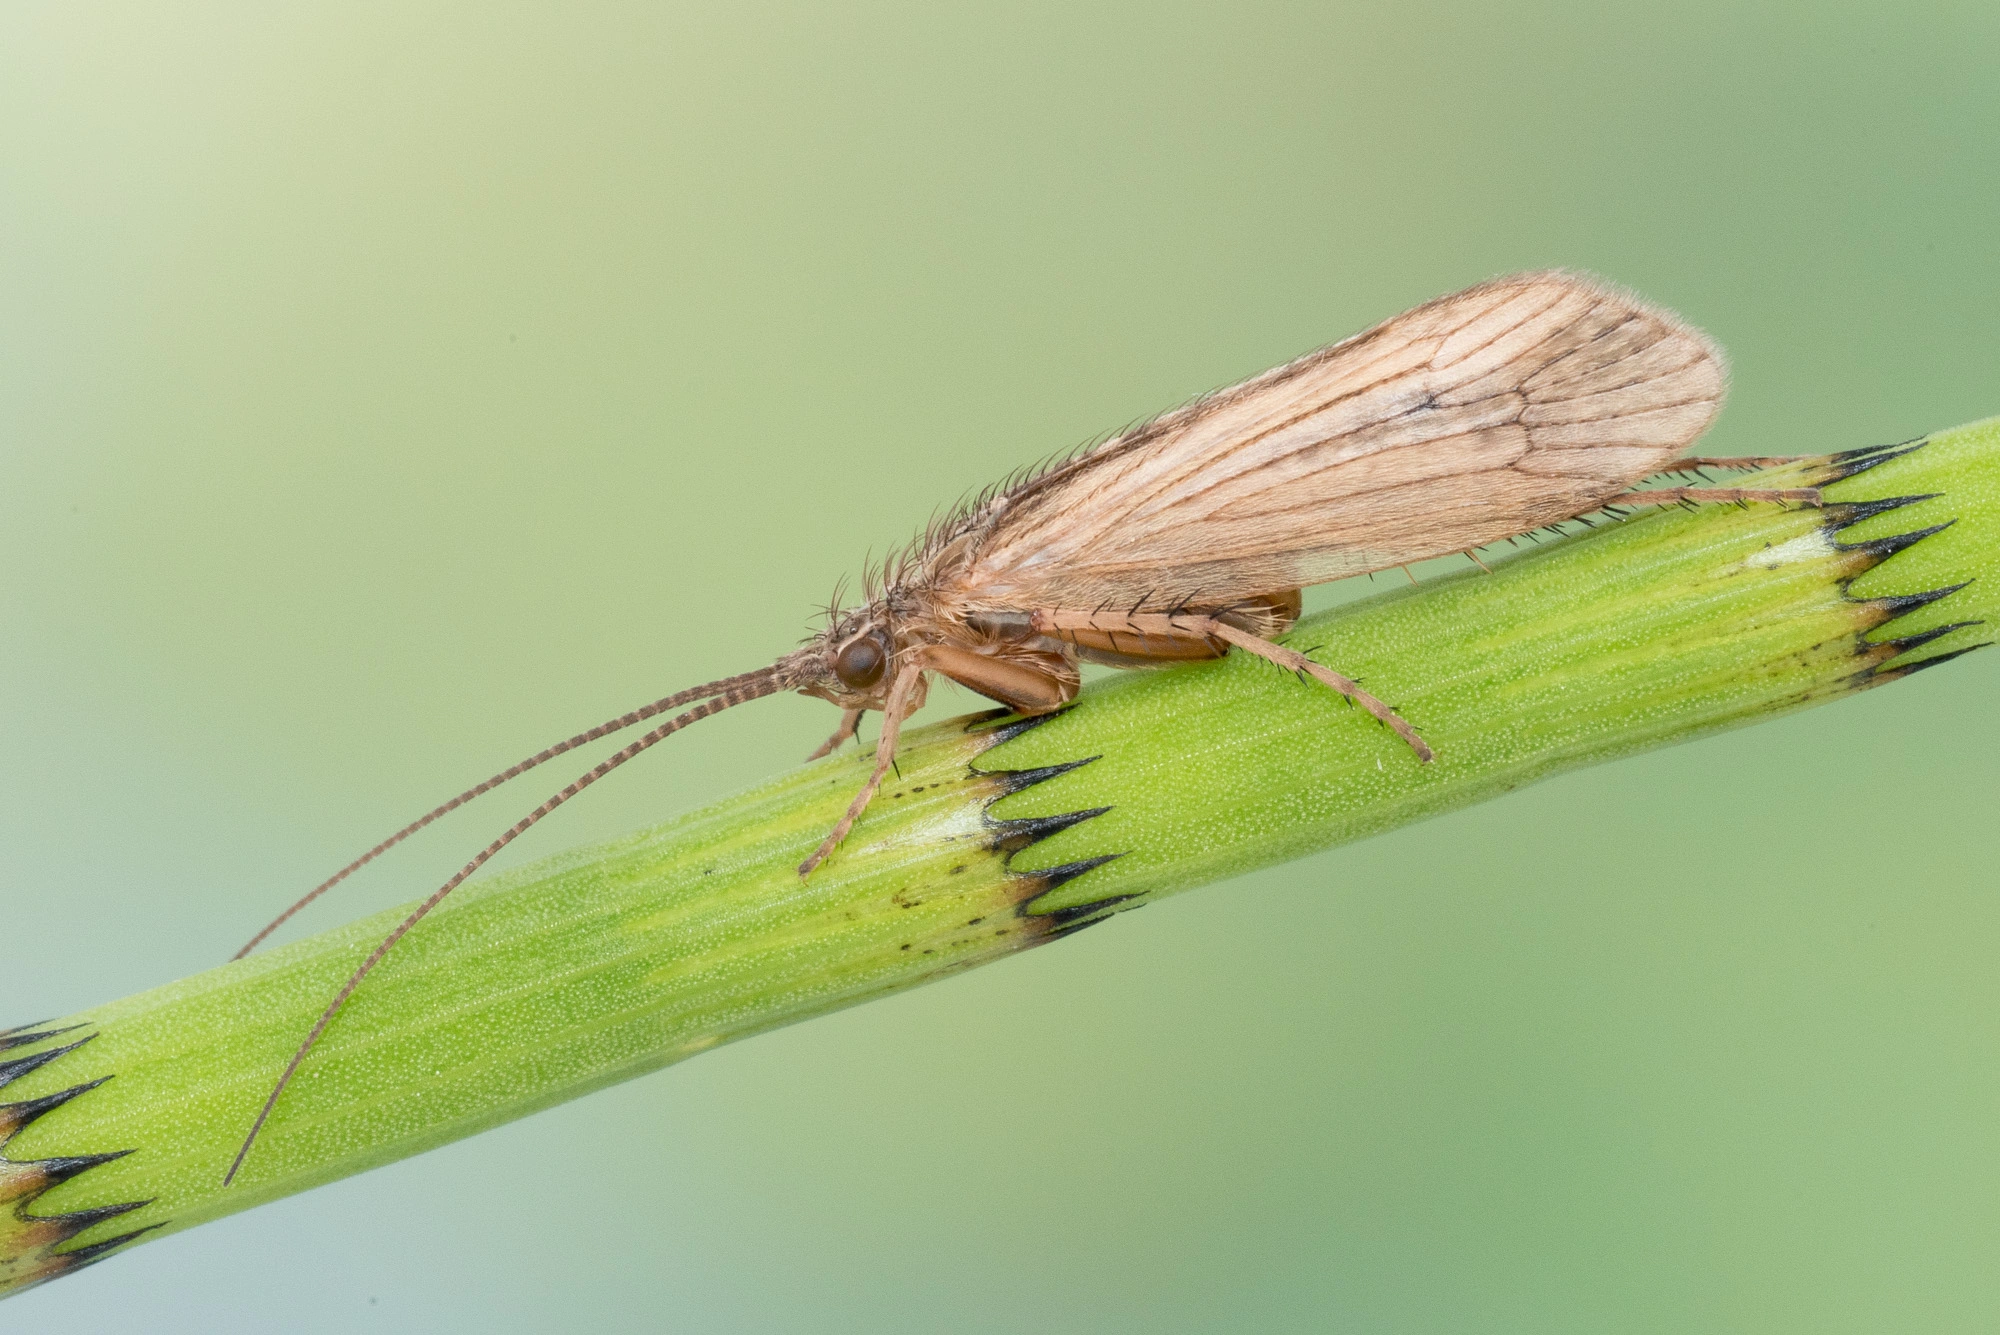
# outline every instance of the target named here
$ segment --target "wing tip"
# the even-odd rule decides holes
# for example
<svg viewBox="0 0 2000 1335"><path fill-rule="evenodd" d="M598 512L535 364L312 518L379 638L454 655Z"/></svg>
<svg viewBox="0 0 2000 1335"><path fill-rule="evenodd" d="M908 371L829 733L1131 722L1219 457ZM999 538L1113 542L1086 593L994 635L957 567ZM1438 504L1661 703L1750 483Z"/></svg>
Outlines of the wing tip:
<svg viewBox="0 0 2000 1335"><path fill-rule="evenodd" d="M1649 300L1631 288L1584 269L1553 267L1498 275L1468 289L1466 293L1515 287L1524 289L1537 284L1560 284L1621 304L1656 321L1674 335L1698 346L1717 372L1716 401L1718 409L1728 393L1732 370L1726 351L1718 341L1704 329L1688 321L1673 309Z"/></svg>

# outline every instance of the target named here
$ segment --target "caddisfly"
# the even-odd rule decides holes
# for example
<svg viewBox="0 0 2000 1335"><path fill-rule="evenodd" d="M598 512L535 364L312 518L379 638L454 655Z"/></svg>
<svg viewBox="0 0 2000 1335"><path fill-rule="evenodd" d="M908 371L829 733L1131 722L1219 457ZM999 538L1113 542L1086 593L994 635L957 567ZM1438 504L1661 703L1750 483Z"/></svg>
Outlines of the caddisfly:
<svg viewBox="0 0 2000 1335"><path fill-rule="evenodd" d="M1236 646L1345 695L1404 738L1419 763L1433 754L1411 723L1346 676L1274 641L1299 617L1302 587L1472 549L1612 506L1715 500L1819 503L1817 489L1631 488L1669 469L1753 467L1781 460L1679 458L1719 411L1727 379L1718 348L1671 314L1585 276L1550 271L1500 278L1429 303L982 494L934 527L872 580L866 601L766 668L681 691L543 750L431 811L343 869L272 922L243 952L352 871L464 802L568 750L690 704L521 818L378 944L328 1005L266 1100L227 1175L232 1179L299 1064L364 976L435 905L514 838L601 776L695 720L777 691L801 691L841 707L841 723L813 759L856 734L865 710L884 715L873 770L839 821L797 869L802 877L830 857L862 816L894 760L901 722L923 704L931 674L939 674L1025 715L1051 713L1077 696L1080 661L1139 668L1217 657Z"/></svg>

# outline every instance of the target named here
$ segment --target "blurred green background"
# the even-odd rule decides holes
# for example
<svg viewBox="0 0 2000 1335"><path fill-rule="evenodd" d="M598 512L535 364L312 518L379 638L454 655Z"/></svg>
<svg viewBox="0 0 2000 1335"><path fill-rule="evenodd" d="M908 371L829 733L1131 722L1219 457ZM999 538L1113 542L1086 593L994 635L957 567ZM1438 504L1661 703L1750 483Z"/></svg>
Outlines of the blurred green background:
<svg viewBox="0 0 2000 1335"><path fill-rule="evenodd" d="M60 1014L211 966L303 888L429 803L554 738L678 686L762 663L792 644L835 584L963 492L1036 458L1501 270L1588 266L1687 313L1732 350L1736 387L1713 452L1808 451L1878 443L2000 412L2000 8L1991 5L1461 3L1392 6L27 5L0 16L0 1022ZM33 1330L1974 1331L2000 1326L2000 914L1994 870L2000 652L1816 712L1550 783L1478 809L1191 895L986 971L746 1043L404 1164L180 1235L6 1304L6 1323ZM786 697L695 730L540 830L527 855L635 828L794 764L834 721L824 704ZM309 915L308 930L422 893L565 773L466 812Z"/></svg>

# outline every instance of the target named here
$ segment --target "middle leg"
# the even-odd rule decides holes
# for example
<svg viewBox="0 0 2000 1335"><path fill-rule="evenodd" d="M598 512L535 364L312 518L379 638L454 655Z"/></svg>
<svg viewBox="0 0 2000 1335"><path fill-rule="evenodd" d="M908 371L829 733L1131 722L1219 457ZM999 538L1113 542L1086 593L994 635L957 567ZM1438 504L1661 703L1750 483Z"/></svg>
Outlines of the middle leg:
<svg viewBox="0 0 2000 1335"><path fill-rule="evenodd" d="M1220 641L1243 649L1292 672L1309 675L1360 706L1403 738L1422 762L1432 760L1434 752L1409 723L1388 706L1351 679L1320 664L1305 655L1209 615L1162 613L1100 613L1045 610L1032 613L1033 630L1056 639L1070 638L1065 632L1123 633L1141 645L1158 643L1157 657L1167 660L1191 655L1166 651L1168 646L1189 641Z"/></svg>

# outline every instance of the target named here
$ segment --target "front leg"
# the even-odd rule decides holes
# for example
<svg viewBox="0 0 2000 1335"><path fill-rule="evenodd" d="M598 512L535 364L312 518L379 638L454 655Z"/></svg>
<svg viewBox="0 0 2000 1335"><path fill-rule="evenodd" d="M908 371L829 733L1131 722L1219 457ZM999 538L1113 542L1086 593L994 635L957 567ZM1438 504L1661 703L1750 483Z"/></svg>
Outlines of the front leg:
<svg viewBox="0 0 2000 1335"><path fill-rule="evenodd" d="M832 753L850 737L858 738L861 721L864 711L859 709L843 710L841 721L830 737L810 754L805 760L809 763Z"/></svg>
<svg viewBox="0 0 2000 1335"><path fill-rule="evenodd" d="M801 879L805 878L835 850L865 811L893 763L901 723L911 708L911 696L926 670L920 656L912 655L899 666L883 707L883 726L878 742L875 765L870 776L824 841L797 869Z"/></svg>

